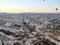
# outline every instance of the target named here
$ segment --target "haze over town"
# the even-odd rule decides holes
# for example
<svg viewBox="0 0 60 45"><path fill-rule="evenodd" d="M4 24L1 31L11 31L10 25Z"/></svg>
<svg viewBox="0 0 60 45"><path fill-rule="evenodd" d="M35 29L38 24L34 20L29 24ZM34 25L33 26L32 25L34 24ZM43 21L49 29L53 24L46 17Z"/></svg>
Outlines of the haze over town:
<svg viewBox="0 0 60 45"><path fill-rule="evenodd" d="M52 13L56 12L60 13L60 6L59 7L60 3L60 0L0 0L0 12L6 12L11 13L15 12L16 13L29 12L44 12L42 13L47 12L45 13L49 12L47 13L51 12L50 13L54 12ZM57 7L59 10L57 12L56 9Z"/></svg>

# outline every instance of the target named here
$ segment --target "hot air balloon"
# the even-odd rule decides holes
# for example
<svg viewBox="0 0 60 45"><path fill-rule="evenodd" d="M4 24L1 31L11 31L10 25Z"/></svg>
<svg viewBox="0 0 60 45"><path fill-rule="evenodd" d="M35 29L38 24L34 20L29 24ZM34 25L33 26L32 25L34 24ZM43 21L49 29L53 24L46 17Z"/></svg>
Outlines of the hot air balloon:
<svg viewBox="0 0 60 45"><path fill-rule="evenodd" d="M44 0L43 0L44 2L46 1Z"/></svg>
<svg viewBox="0 0 60 45"><path fill-rule="evenodd" d="M56 11L58 11L58 8L56 8Z"/></svg>

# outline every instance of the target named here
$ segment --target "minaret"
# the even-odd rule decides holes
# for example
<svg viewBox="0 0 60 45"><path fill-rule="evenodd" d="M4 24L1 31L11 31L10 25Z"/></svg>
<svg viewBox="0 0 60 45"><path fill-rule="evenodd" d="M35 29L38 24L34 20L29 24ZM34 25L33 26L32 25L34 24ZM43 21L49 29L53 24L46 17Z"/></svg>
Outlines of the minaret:
<svg viewBox="0 0 60 45"><path fill-rule="evenodd" d="M23 26L24 24L24 16L23 14L22 21Z"/></svg>
<svg viewBox="0 0 60 45"><path fill-rule="evenodd" d="M24 15L22 15L22 21L21 25L22 23L21 28L23 28L24 24Z"/></svg>

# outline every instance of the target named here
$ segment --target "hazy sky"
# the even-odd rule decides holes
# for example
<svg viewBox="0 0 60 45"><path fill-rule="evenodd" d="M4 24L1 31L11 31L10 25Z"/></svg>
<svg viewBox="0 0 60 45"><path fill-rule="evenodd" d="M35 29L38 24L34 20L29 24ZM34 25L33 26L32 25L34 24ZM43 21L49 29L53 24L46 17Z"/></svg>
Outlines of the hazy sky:
<svg viewBox="0 0 60 45"><path fill-rule="evenodd" d="M60 5L60 0L44 0L46 1L40 0L0 0L0 12L55 12L60 12ZM57 7L59 10L57 11L56 10Z"/></svg>

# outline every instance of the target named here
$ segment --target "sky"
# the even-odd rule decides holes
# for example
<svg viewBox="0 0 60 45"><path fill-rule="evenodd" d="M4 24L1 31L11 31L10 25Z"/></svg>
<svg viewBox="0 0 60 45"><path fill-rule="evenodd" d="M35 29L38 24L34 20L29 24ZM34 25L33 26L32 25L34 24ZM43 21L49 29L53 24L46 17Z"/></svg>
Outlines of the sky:
<svg viewBox="0 0 60 45"><path fill-rule="evenodd" d="M42 13L49 12L56 13L60 13L60 0L44 0L46 1L40 0L0 0L0 12L6 12L11 13L15 13L28 12L44 12ZM57 12L56 9L56 8L58 8Z"/></svg>

